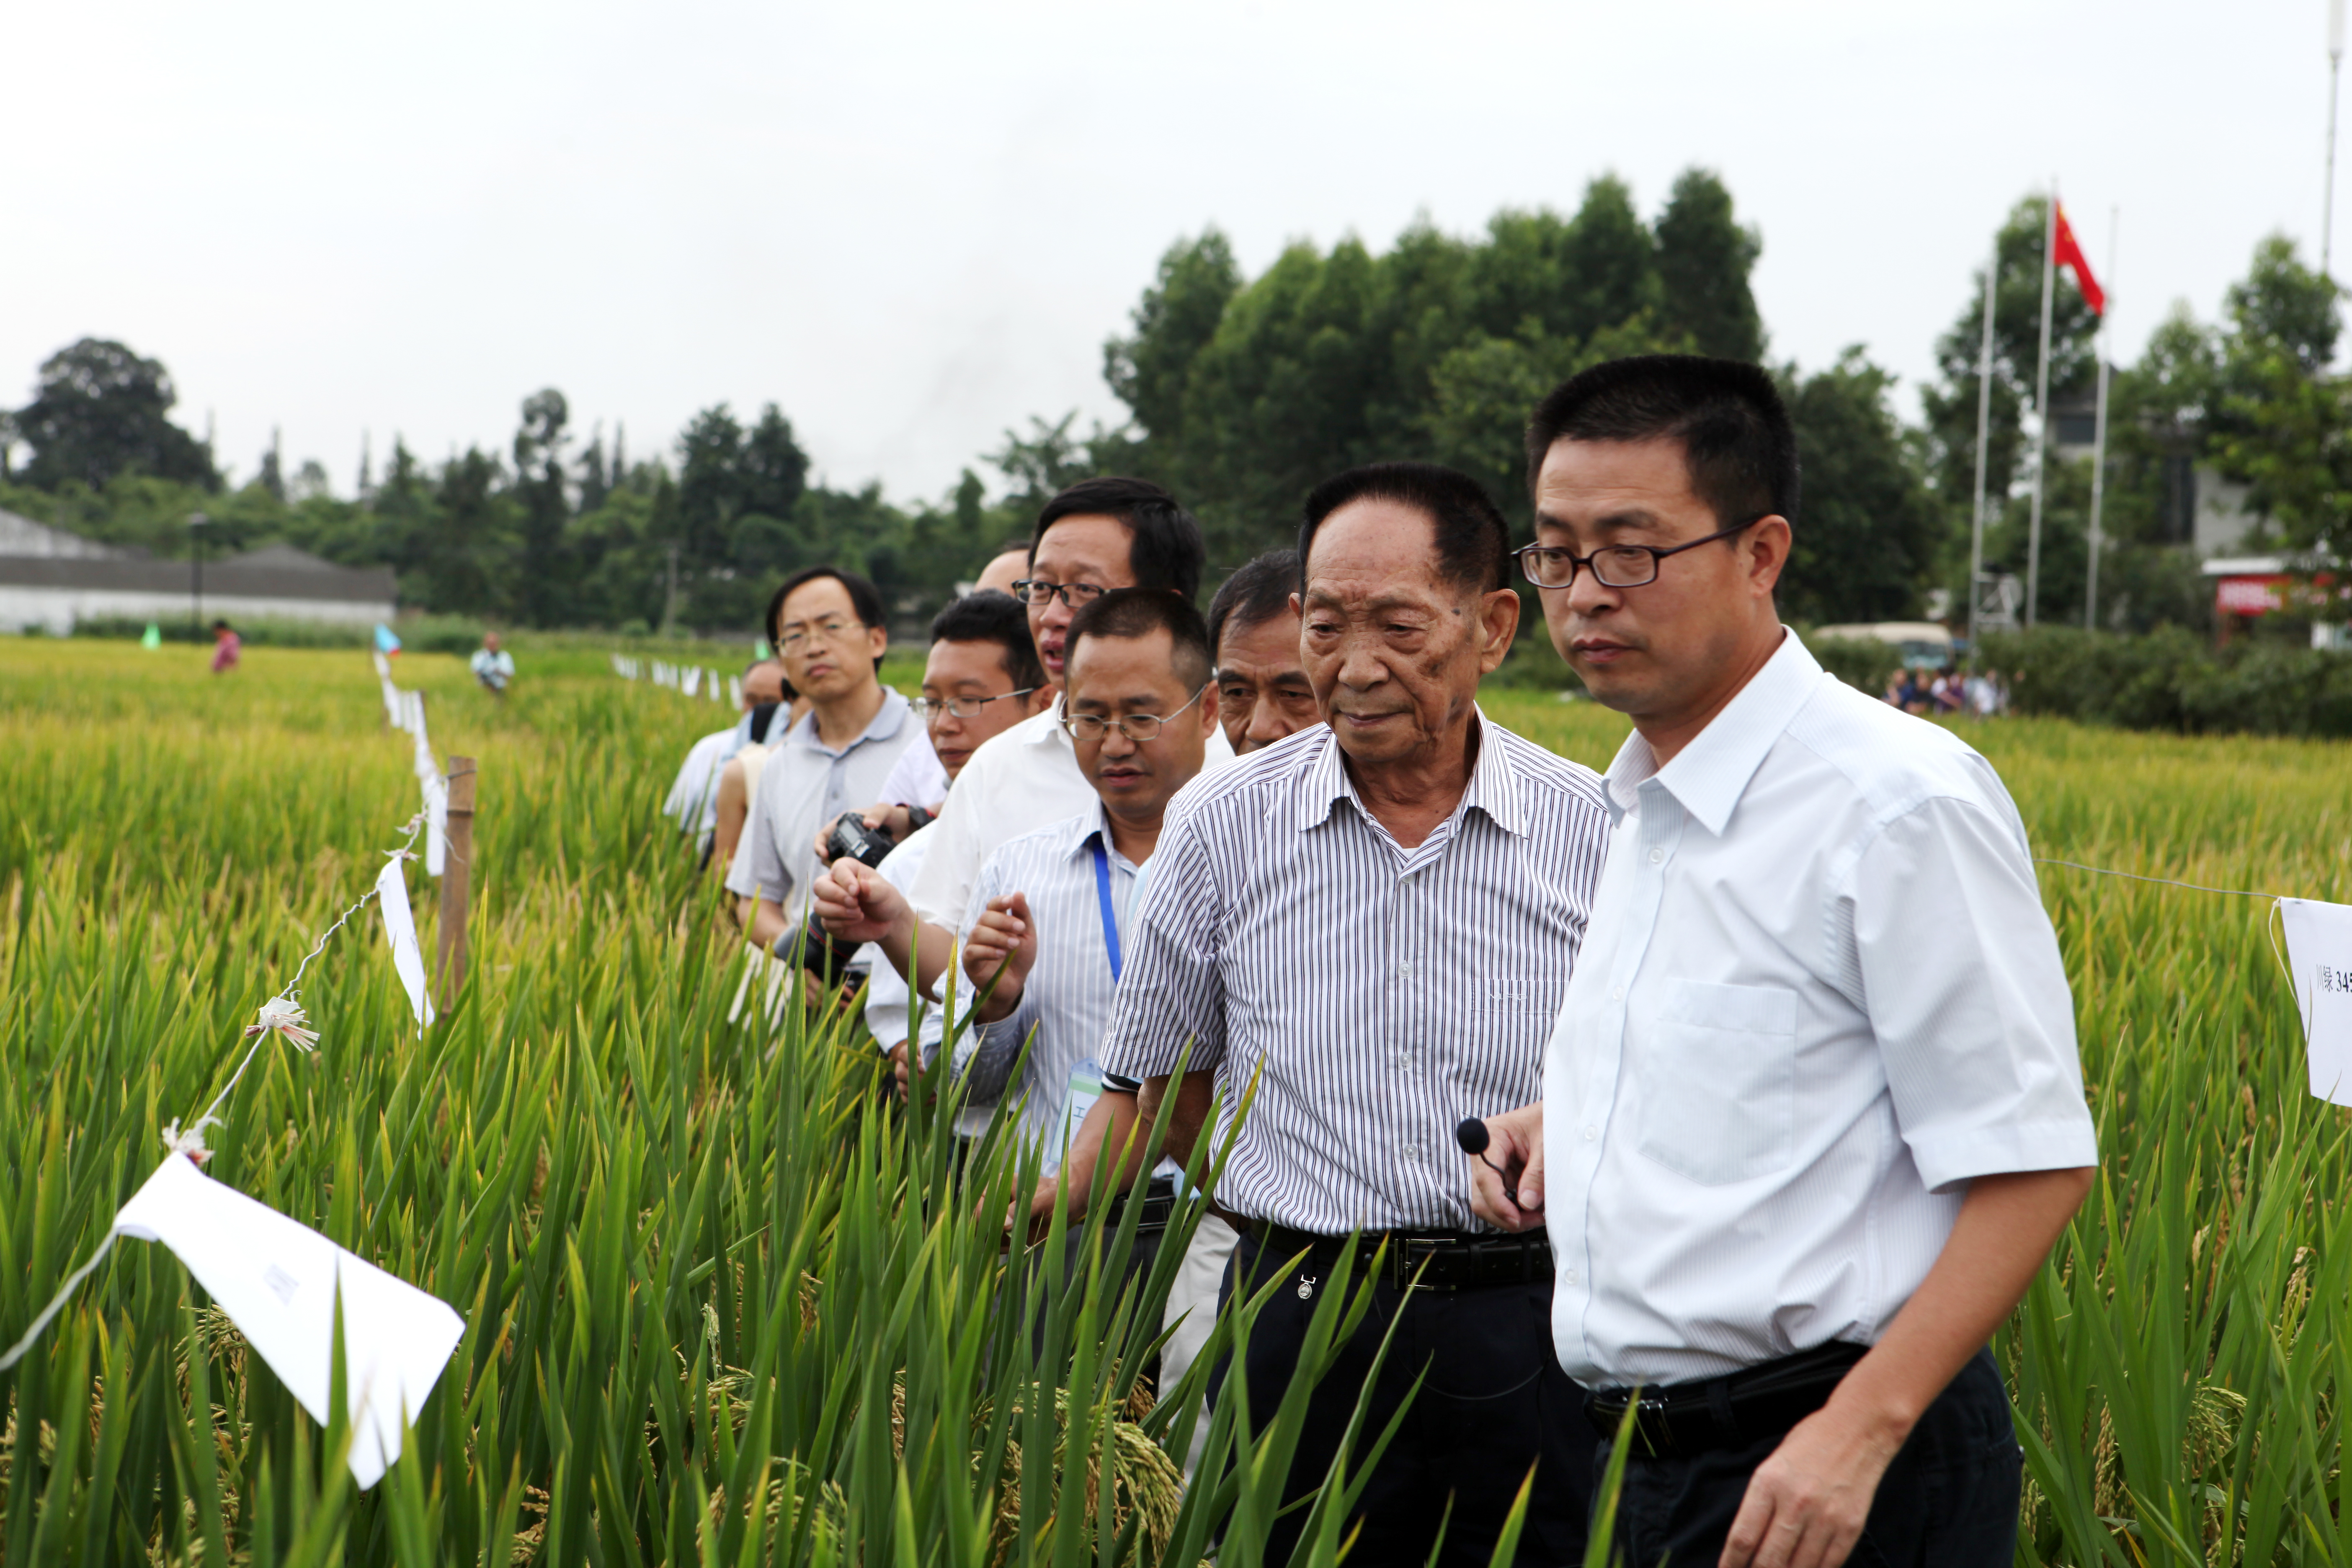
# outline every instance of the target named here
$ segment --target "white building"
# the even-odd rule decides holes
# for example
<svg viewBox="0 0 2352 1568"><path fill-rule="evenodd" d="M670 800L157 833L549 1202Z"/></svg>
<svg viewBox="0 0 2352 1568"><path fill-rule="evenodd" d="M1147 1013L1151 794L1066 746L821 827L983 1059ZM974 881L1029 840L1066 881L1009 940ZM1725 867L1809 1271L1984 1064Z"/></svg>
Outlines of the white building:
<svg viewBox="0 0 2352 1568"><path fill-rule="evenodd" d="M200 606L193 563L154 559L141 552L106 546L0 509L0 631L22 632L37 626L55 636L69 635L79 621L103 618L146 620L184 619L199 613L204 620L296 620L368 626L393 618L396 587L391 570L345 568L282 544L202 563Z"/></svg>

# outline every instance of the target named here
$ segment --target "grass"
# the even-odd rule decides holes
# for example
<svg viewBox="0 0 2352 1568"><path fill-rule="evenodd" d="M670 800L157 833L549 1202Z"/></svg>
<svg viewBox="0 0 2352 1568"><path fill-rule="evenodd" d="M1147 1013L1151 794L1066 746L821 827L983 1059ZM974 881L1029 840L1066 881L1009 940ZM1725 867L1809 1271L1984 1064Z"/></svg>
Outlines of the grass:
<svg viewBox="0 0 2352 1568"><path fill-rule="evenodd" d="M598 649L538 651L504 704L476 690L455 657L404 655L399 679L425 691L436 748L480 759L472 976L459 1006L419 1037L369 910L313 965L301 996L323 1038L315 1057L266 1051L234 1097L211 1172L457 1306L468 1331L399 1465L373 1492L352 1495L335 1451L159 1247L123 1243L25 1363L0 1378L0 1555L8 1563L1195 1563L1228 1524L1219 1563L1249 1566L1296 1432L1295 1410L1266 1411L1247 1435L1221 1406L1211 1449L1253 1455L1223 1486L1180 1496L1154 1437L1181 1437L1198 1412L1198 1380L1144 1412L1134 1390L1167 1281L1002 1262L994 1233L951 1188L940 1120L879 1112L871 1048L839 1019L792 1017L774 1034L726 1024L734 983L713 904L655 810L679 753L724 710L611 676ZM2342 1459L2352 1378L2352 1153L2344 1113L2306 1097L2300 1037L2256 904L2043 868L2043 887L2075 985L2085 1073L2107 1160L2102 1184L1997 1348L2011 1370L2031 1480L2021 1563L2352 1562ZM160 1127L194 1112L227 1077L238 1032L379 863L416 802L405 740L384 732L372 672L358 654L253 647L235 678L207 678L198 649L0 638L0 1339L13 1339L161 1155ZM2042 855L2208 883L2352 901L2352 746L2132 735L2019 720L1969 730L2008 779ZM1538 691L1494 689L1496 719L1597 767L1625 733L1617 715ZM1361 1295L1328 1290L1318 1333L1340 1334ZM1330 1561L1339 1512L1326 1504L1305 1548ZM425 952L435 949L433 886L412 873ZM985 1156L973 1180L1009 1192L1022 1173Z"/></svg>

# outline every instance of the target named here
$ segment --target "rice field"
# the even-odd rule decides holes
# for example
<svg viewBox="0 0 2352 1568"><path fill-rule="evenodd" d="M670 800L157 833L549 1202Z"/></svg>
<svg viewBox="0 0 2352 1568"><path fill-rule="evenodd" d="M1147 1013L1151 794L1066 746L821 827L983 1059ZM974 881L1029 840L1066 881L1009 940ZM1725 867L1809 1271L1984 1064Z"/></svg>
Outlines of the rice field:
<svg viewBox="0 0 2352 1568"><path fill-rule="evenodd" d="M1210 1456L1239 1458L1223 1483L1184 1491L1171 1462L1200 1417L1199 1374L1151 1403L1139 1388L1172 1260L1122 1290L1111 1236L1102 1267L1065 1274L1058 1247L1007 1265L990 1214L1023 1177L989 1148L956 1187L940 1117L882 1110L871 1048L839 1016L789 1011L779 1026L728 1023L736 976L716 901L656 808L678 756L723 710L612 677L595 650L531 653L505 704L477 691L456 658L404 656L396 678L425 691L435 747L479 758L471 971L460 1002L427 1033L412 1023L372 910L339 933L302 982L318 1052L264 1051L212 1131L213 1173L453 1304L467 1331L398 1464L373 1491L351 1489L341 1421L315 1427L162 1247L122 1242L0 1391L0 1559L9 1563L1161 1563L1252 1564L1288 1454L1296 1411L1213 1413ZM2352 1563L2344 1395L2352 1392L2352 1267L2346 1116L2305 1095L2300 1037L2259 903L2043 868L2072 977L2105 1177L2001 1342L2030 1459L2021 1563ZM0 1342L13 1341L162 1156L163 1124L193 1116L228 1079L245 1025L375 872L416 804L406 739L385 731L373 671L358 654L251 648L236 676L213 680L197 649L5 639L0 663ZM2352 745L2135 735L2016 720L1970 731L2011 783L2042 855L2213 885L2352 901ZM1572 757L1605 764L1623 721L1539 693L1495 690L1489 712ZM1302 1550L1328 1562L1341 1546L1339 1476ZM433 884L410 868L425 951L435 951ZM1319 1323L1337 1335L1359 1298L1326 1289Z"/></svg>

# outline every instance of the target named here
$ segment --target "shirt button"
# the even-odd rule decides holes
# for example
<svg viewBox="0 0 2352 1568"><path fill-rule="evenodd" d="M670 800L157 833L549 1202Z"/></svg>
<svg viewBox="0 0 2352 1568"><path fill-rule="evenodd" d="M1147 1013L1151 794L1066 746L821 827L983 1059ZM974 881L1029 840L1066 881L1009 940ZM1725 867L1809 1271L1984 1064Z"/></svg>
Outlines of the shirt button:
<svg viewBox="0 0 2352 1568"><path fill-rule="evenodd" d="M1611 993L1611 998L1614 1001L1622 1001L1624 997L1624 989L1622 985L1612 986Z"/></svg>
<svg viewBox="0 0 2352 1568"><path fill-rule="evenodd" d="M1398 972L1401 976L1410 976L1412 968L1409 962L1400 963Z"/></svg>
<svg viewBox="0 0 2352 1568"><path fill-rule="evenodd" d="M1582 1131L1582 1135L1585 1141L1590 1142L1597 1141L1598 1135L1598 1128L1593 1126L1587 1126Z"/></svg>
<svg viewBox="0 0 2352 1568"><path fill-rule="evenodd" d="M1666 855L1663 847L1653 847L1649 854L1650 863L1656 864L1662 863Z"/></svg>
<svg viewBox="0 0 2352 1568"><path fill-rule="evenodd" d="M1404 1159L1417 1161L1420 1156L1419 1145L1408 1142L1400 1145L1400 1152Z"/></svg>
<svg viewBox="0 0 2352 1568"><path fill-rule="evenodd" d="M1561 1276L1565 1283L1572 1287L1579 1283L1579 1275L1575 1269L1568 1269Z"/></svg>

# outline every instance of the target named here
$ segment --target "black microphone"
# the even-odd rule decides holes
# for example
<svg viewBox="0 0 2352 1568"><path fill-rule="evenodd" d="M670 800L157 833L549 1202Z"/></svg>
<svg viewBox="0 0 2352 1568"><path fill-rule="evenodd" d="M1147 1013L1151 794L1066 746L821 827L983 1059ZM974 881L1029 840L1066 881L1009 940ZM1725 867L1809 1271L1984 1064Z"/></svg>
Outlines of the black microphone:
<svg viewBox="0 0 2352 1568"><path fill-rule="evenodd" d="M1505 1195L1517 1206L1522 1206L1517 1190L1505 1172L1485 1155L1490 1144L1490 1134L1485 1121L1477 1118L1465 1118L1457 1126L1455 1132L1457 1142L1465 1153L1480 1159L1501 1181Z"/></svg>

